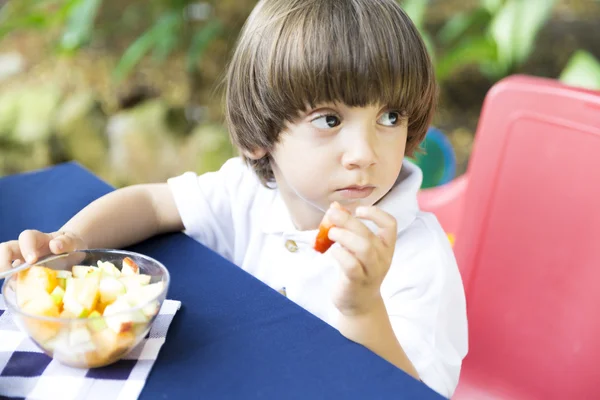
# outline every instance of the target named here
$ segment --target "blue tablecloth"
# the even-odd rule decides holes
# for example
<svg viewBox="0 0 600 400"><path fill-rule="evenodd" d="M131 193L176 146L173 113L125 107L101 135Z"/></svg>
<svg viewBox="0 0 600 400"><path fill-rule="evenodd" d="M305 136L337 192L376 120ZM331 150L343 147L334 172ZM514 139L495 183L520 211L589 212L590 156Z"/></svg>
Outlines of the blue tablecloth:
<svg viewBox="0 0 600 400"><path fill-rule="evenodd" d="M168 298L182 301L182 307L173 321L165 343L153 368L140 398L179 399L405 399L441 399L437 394L363 347L346 339L335 330L245 272L181 233L157 237L135 246L131 250L147 254L163 262L171 272L172 281ZM56 230L79 210L112 188L78 165L70 163L37 172L0 178L0 242L14 239L26 228L50 231Z"/></svg>

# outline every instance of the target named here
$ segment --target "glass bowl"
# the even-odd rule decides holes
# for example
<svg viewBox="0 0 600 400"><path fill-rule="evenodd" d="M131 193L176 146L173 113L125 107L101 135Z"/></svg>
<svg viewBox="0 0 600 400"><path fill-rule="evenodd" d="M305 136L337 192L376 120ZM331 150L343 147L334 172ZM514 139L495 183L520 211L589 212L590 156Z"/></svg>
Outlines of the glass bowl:
<svg viewBox="0 0 600 400"><path fill-rule="evenodd" d="M109 365L121 359L147 335L167 294L170 278L168 271L163 264L145 255L119 250L93 249L75 251L42 259L33 266L7 277L2 287L2 293L7 307L16 323L46 354L64 364L79 368L93 368Z"/></svg>

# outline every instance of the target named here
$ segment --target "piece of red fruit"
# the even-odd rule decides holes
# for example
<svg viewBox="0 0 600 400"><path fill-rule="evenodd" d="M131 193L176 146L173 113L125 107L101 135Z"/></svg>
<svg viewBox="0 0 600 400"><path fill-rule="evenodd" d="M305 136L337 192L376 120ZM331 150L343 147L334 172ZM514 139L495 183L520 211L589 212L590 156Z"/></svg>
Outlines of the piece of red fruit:
<svg viewBox="0 0 600 400"><path fill-rule="evenodd" d="M123 263L126 264L132 269L135 274L138 274L139 272L139 267L131 258L127 257L126 257L123 259Z"/></svg>
<svg viewBox="0 0 600 400"><path fill-rule="evenodd" d="M334 243L328 236L330 228L334 226L331 222L327 217L327 215L325 215L320 224L314 246L315 250L321 253L325 253ZM333 207L348 213L350 212L341 206L338 202L333 202L330 207Z"/></svg>
<svg viewBox="0 0 600 400"><path fill-rule="evenodd" d="M324 217L319 227L319 231L318 231L314 246L314 249L319 252L322 253L326 252L333 244L334 242L329 239L328 236L329 229L333 226L326 216Z"/></svg>

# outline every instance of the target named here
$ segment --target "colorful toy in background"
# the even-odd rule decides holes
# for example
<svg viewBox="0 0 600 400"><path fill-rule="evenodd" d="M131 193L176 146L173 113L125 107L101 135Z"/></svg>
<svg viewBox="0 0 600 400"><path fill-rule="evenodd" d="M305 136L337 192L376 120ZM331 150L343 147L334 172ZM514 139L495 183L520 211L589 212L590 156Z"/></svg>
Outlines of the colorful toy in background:
<svg viewBox="0 0 600 400"><path fill-rule="evenodd" d="M456 158L454 150L448 138L438 129L434 127L430 127L422 145L424 152L416 154L411 160L417 164L423 171L423 181L420 189L436 187L449 183L455 178L456 172ZM450 243L453 247L455 240L454 233L447 231L447 236Z"/></svg>
<svg viewBox="0 0 600 400"><path fill-rule="evenodd" d="M438 129L434 127L430 127L422 145L424 152L416 154L410 159L420 167L423 172L423 178L422 189L440 186L449 182L455 177L456 171L456 158L454 150L448 138Z"/></svg>

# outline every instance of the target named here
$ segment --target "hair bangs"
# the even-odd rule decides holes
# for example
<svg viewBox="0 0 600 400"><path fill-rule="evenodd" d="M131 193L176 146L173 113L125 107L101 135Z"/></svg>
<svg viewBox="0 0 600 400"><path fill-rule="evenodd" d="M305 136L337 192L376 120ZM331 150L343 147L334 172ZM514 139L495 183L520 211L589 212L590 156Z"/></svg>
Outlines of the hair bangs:
<svg viewBox="0 0 600 400"><path fill-rule="evenodd" d="M431 113L431 97L435 95L435 87L427 53L423 44L416 45L421 39L397 22L409 18L397 7L390 7L388 2L372 0L312 1L310 8L293 16L294 10L287 15L298 22L294 24L282 24L277 38L274 38L266 68L269 74L264 77L270 89L271 99L278 115L291 119L297 117L300 112L323 103L339 102L356 107L379 105L403 112L412 121L418 121L423 115ZM342 1L351 3L352 7L340 5Z"/></svg>

